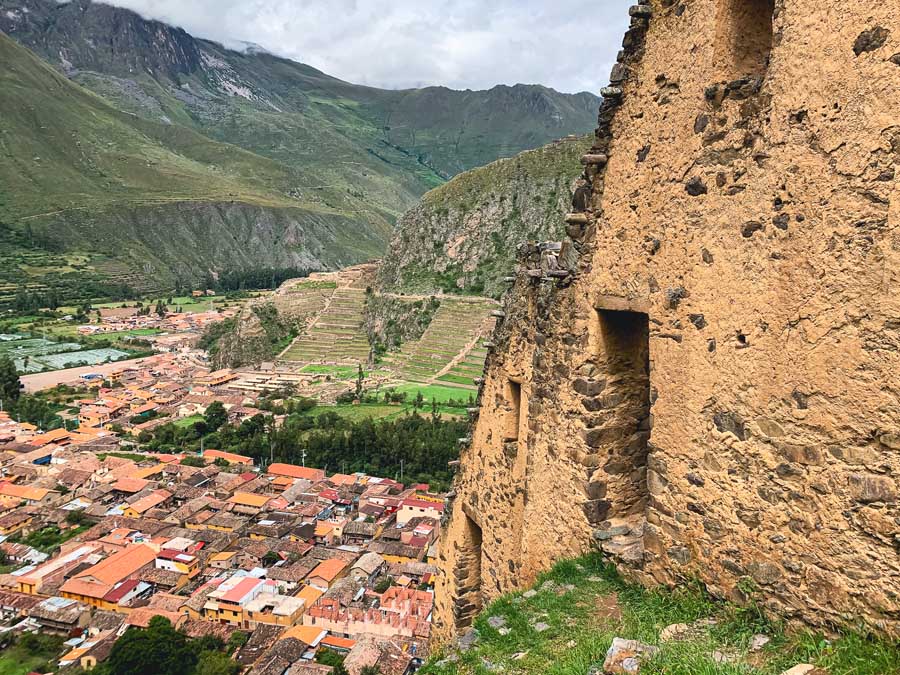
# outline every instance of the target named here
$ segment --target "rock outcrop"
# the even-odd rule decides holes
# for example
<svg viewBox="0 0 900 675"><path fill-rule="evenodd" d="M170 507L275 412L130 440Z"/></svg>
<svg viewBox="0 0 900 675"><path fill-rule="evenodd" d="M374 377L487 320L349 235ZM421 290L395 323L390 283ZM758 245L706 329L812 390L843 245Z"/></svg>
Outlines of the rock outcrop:
<svg viewBox="0 0 900 675"><path fill-rule="evenodd" d="M517 273L504 304L480 389L480 410L463 453L442 546L436 616L439 637L466 626L485 601L530 582L555 560L599 545L629 577L652 585L699 577L715 595L743 602L752 597L773 613L817 625L864 622L876 630L900 636L900 572L897 567L900 406L900 321L897 163L900 159L900 117L896 5L868 0L653 0L631 7L632 23L600 109L599 124L562 242L522 247Z"/></svg>

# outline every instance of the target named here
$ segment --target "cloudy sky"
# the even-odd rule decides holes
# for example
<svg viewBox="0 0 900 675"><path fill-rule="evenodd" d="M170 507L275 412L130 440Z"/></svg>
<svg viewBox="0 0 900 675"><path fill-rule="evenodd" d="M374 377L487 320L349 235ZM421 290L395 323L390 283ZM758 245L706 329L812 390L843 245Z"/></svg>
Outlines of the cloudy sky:
<svg viewBox="0 0 900 675"><path fill-rule="evenodd" d="M145 16L177 25L197 36L212 39L233 47L241 41L253 42L278 55L301 61L347 81L388 88L442 85L454 88L487 88L496 84L540 83L565 92L597 91L605 84L628 21L627 10L632 0L395 0L103 0L110 4L130 8Z"/></svg>

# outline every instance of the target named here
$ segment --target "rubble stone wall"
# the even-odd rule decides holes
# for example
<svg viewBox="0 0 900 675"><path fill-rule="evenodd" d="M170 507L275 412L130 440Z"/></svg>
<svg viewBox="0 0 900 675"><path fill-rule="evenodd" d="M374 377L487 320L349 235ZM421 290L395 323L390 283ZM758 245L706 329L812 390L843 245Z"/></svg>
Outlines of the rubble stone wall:
<svg viewBox="0 0 900 675"><path fill-rule="evenodd" d="M442 543L436 633L443 640L467 625L485 601L528 584L555 561L600 545L629 577L647 584L670 584L697 576L718 596L746 602L749 593L775 613L821 625L863 621L883 632L900 636L900 510L897 503L900 462L900 203L896 173L900 152L900 15L896 2L824 0L654 0L631 8L632 24L604 95L595 145L585 159L563 243L523 244L480 388L480 407L465 445Z"/></svg>

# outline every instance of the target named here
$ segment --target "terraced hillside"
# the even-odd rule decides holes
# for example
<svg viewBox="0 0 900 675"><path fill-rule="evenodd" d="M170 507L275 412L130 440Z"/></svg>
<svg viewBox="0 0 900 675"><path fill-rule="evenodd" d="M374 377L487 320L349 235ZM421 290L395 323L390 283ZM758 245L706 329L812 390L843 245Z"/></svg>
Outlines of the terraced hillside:
<svg viewBox="0 0 900 675"><path fill-rule="evenodd" d="M311 320L306 329L279 357L283 363L309 363L346 364L365 363L368 359L370 349L364 325L365 290L351 287L336 287L331 296L327 298L320 312Z"/></svg>
<svg viewBox="0 0 900 675"><path fill-rule="evenodd" d="M412 382L437 383L468 389L475 389L472 378L481 376L486 351L480 341L492 331L495 320L490 315L491 310L496 308L496 302L481 298L444 298L431 323L419 340L403 346L400 352L390 355L386 359L388 366L404 379Z"/></svg>

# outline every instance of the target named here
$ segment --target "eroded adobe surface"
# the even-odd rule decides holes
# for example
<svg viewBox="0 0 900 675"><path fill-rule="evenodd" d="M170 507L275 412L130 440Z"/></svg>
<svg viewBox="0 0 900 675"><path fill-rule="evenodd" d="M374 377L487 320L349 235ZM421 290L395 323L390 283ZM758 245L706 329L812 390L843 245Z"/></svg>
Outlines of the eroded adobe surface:
<svg viewBox="0 0 900 675"><path fill-rule="evenodd" d="M600 124L562 245L524 246L488 363L471 440L465 449L441 553L443 571L436 610L439 636L468 625L483 601L527 584L554 561L600 544L630 576L652 585L697 575L721 596L741 600L749 588L771 610L816 624L864 621L887 632L900 635L900 510L897 505L900 464L900 197L895 176L900 150L900 7L896 0L657 0L637 7L600 114Z"/></svg>

